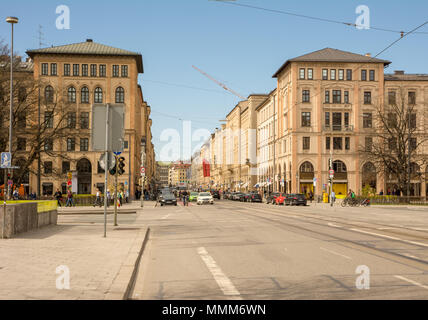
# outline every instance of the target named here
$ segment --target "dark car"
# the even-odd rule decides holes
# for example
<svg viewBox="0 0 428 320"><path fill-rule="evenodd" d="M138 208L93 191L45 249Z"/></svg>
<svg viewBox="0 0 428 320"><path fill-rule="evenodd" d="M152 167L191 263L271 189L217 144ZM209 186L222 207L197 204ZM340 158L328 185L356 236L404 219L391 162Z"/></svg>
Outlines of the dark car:
<svg viewBox="0 0 428 320"><path fill-rule="evenodd" d="M220 192L218 191L212 191L211 193L214 199L216 199L220 200Z"/></svg>
<svg viewBox="0 0 428 320"><path fill-rule="evenodd" d="M161 205L161 206L168 205L173 205L177 206L177 200L174 194L172 193L162 193L159 197L159 201Z"/></svg>
<svg viewBox="0 0 428 320"><path fill-rule="evenodd" d="M301 205L306 206L307 204L307 200L305 194L287 194L284 201L286 205L290 205L295 206Z"/></svg>
<svg viewBox="0 0 428 320"><path fill-rule="evenodd" d="M236 201L240 201L241 197L243 194L239 192L237 192L233 194L232 199L232 200Z"/></svg>
<svg viewBox="0 0 428 320"><path fill-rule="evenodd" d="M246 193L242 193L240 196L240 197L239 201L244 202L248 202L250 197L250 194Z"/></svg>
<svg viewBox="0 0 428 320"><path fill-rule="evenodd" d="M262 198L260 194L256 193L251 193L250 196L249 201L252 202L260 202L260 203L262 202Z"/></svg>
<svg viewBox="0 0 428 320"><path fill-rule="evenodd" d="M276 197L281 194L277 192L273 192L275 193L271 193L268 197L267 195L266 203L269 204L275 204L276 200Z"/></svg>

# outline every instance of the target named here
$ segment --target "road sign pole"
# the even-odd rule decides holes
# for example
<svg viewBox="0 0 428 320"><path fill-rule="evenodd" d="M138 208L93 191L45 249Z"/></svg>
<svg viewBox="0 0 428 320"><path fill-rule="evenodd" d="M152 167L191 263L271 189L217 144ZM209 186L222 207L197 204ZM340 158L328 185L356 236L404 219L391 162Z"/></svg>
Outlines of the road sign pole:
<svg viewBox="0 0 428 320"><path fill-rule="evenodd" d="M108 171L109 157L109 110L110 106L108 103L106 106L106 130L105 145L106 163L105 174L104 195L104 238L106 238L107 234L107 191L108 177L109 169Z"/></svg>
<svg viewBox="0 0 428 320"><path fill-rule="evenodd" d="M115 166L116 167L115 174L115 184L114 182L115 188L115 195L114 200L115 204L114 209L114 226L118 226L117 221L117 205L118 195L117 197L118 189L118 157L119 156L115 155L115 161L116 159Z"/></svg>
<svg viewBox="0 0 428 320"><path fill-rule="evenodd" d="M7 201L6 194L6 187L7 173L7 169L4 169L4 184L3 193L4 197L3 210L3 215L2 232L2 239L4 239L5 228L6 212L6 199Z"/></svg>

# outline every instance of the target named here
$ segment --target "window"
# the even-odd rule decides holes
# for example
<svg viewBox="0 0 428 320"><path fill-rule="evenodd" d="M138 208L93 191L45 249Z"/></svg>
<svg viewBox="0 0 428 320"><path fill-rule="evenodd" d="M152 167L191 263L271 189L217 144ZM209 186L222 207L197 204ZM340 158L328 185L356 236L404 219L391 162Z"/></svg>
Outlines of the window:
<svg viewBox="0 0 428 320"><path fill-rule="evenodd" d="M303 90L302 93L302 102L306 103L310 102L310 90Z"/></svg>
<svg viewBox="0 0 428 320"><path fill-rule="evenodd" d="M64 64L64 76L70 76L70 72L71 68L70 69L70 64Z"/></svg>
<svg viewBox="0 0 428 320"><path fill-rule="evenodd" d="M51 76L57 76L57 65L56 63L52 63L51 66Z"/></svg>
<svg viewBox="0 0 428 320"><path fill-rule="evenodd" d="M119 77L119 65L113 65L112 70L112 76L115 77Z"/></svg>
<svg viewBox="0 0 428 320"><path fill-rule="evenodd" d="M106 65L100 65L99 68L99 76L102 77L106 77Z"/></svg>
<svg viewBox="0 0 428 320"><path fill-rule="evenodd" d="M311 68L309 68L307 74L308 81L309 80L313 80L313 69Z"/></svg>
<svg viewBox="0 0 428 320"><path fill-rule="evenodd" d="M305 70L304 68L300 68L299 73L299 78L300 80L304 80L305 78Z"/></svg>
<svg viewBox="0 0 428 320"><path fill-rule="evenodd" d="M94 99L94 103L103 103L103 90L99 87L98 86L95 90Z"/></svg>
<svg viewBox="0 0 428 320"><path fill-rule="evenodd" d="M124 141L124 149L128 149L129 147L129 142L128 141Z"/></svg>
<svg viewBox="0 0 428 320"><path fill-rule="evenodd" d="M388 146L390 151L393 151L397 149L397 139L395 138L388 138Z"/></svg>
<svg viewBox="0 0 428 320"><path fill-rule="evenodd" d="M412 151L416 150L417 146L417 138L410 138L409 141L410 146L410 150Z"/></svg>
<svg viewBox="0 0 428 320"><path fill-rule="evenodd" d="M100 174L105 173L105 170L101 168L100 163L98 160L98 164L97 173Z"/></svg>
<svg viewBox="0 0 428 320"><path fill-rule="evenodd" d="M25 112L20 112L17 117L17 124L19 129L26 128L26 116Z"/></svg>
<svg viewBox="0 0 428 320"><path fill-rule="evenodd" d="M121 68L121 76L124 77L128 77L128 66L126 65L122 65Z"/></svg>
<svg viewBox="0 0 428 320"><path fill-rule="evenodd" d="M364 92L364 104L371 104L372 100L371 99L371 92Z"/></svg>
<svg viewBox="0 0 428 320"><path fill-rule="evenodd" d="M347 104L349 103L349 91L344 91L344 103Z"/></svg>
<svg viewBox="0 0 428 320"><path fill-rule="evenodd" d="M342 113L340 112L333 112L332 115L332 120L333 130L336 131L341 131L342 129Z"/></svg>
<svg viewBox="0 0 428 320"><path fill-rule="evenodd" d="M346 80L348 81L352 81L352 69L347 69L346 72L347 73Z"/></svg>
<svg viewBox="0 0 428 320"><path fill-rule="evenodd" d="M45 112L44 121L47 129L48 128L53 128L53 122L54 118L53 116L53 112Z"/></svg>
<svg viewBox="0 0 428 320"><path fill-rule="evenodd" d="M341 103L341 90L333 90L333 103Z"/></svg>
<svg viewBox="0 0 428 320"><path fill-rule="evenodd" d="M17 141L17 151L25 151L26 149L26 139L24 138L18 138Z"/></svg>
<svg viewBox="0 0 428 320"><path fill-rule="evenodd" d="M49 69L48 63L42 63L42 68L41 72L42 70L42 75L46 75L47 77L48 73L48 67Z"/></svg>
<svg viewBox="0 0 428 320"><path fill-rule="evenodd" d="M328 69L323 69L322 72L322 80L328 80Z"/></svg>
<svg viewBox="0 0 428 320"><path fill-rule="evenodd" d="M75 103L76 101L76 89L73 87L69 87L68 92L68 102L71 103Z"/></svg>
<svg viewBox="0 0 428 320"><path fill-rule="evenodd" d="M73 76L79 76L79 72L80 68L79 64L73 64Z"/></svg>
<svg viewBox="0 0 428 320"><path fill-rule="evenodd" d="M330 92L331 91L327 90L325 92L325 103L330 103Z"/></svg>
<svg viewBox="0 0 428 320"><path fill-rule="evenodd" d="M67 138L67 151L75 151L75 138Z"/></svg>
<svg viewBox="0 0 428 320"><path fill-rule="evenodd" d="M44 163L44 174L52 174L53 170L53 163L51 161L47 161L45 162Z"/></svg>
<svg viewBox="0 0 428 320"><path fill-rule="evenodd" d="M408 101L409 105L415 105L416 103L416 92L412 91L408 92Z"/></svg>
<svg viewBox="0 0 428 320"><path fill-rule="evenodd" d="M389 91L388 94L388 104L391 105L395 105L396 103L396 92L394 91Z"/></svg>
<svg viewBox="0 0 428 320"><path fill-rule="evenodd" d="M349 114L350 113L346 112L344 114L344 125L347 129L349 126Z"/></svg>
<svg viewBox="0 0 428 320"><path fill-rule="evenodd" d="M338 72L338 79L340 80L344 80L344 69L339 69Z"/></svg>
<svg viewBox="0 0 428 320"><path fill-rule="evenodd" d="M66 173L70 172L70 162L66 161L65 161L63 162L62 163L62 173L64 174L68 174Z"/></svg>
<svg viewBox="0 0 428 320"><path fill-rule="evenodd" d="M81 103L86 104L90 103L89 102L89 91L88 86L87 88L86 86L81 89Z"/></svg>
<svg viewBox="0 0 428 320"><path fill-rule="evenodd" d="M75 129L76 127L76 113L74 112L69 112L67 115L67 128L71 129Z"/></svg>
<svg viewBox="0 0 428 320"><path fill-rule="evenodd" d="M345 150L350 150L350 137L345 137Z"/></svg>
<svg viewBox="0 0 428 320"><path fill-rule="evenodd" d="M43 183L42 187L43 189L43 195L46 196L52 196L53 194L53 183Z"/></svg>
<svg viewBox="0 0 428 320"><path fill-rule="evenodd" d="M370 70L369 73L369 81L375 81L375 70Z"/></svg>
<svg viewBox="0 0 428 320"><path fill-rule="evenodd" d="M412 113L412 114L409 115L409 114L406 115L407 125L408 127L412 129L416 129L417 122L416 119L416 113ZM409 117L410 115L410 119L409 121Z"/></svg>
<svg viewBox="0 0 428 320"><path fill-rule="evenodd" d="M302 112L302 127L310 127L311 125L311 113L309 112Z"/></svg>
<svg viewBox="0 0 428 320"><path fill-rule="evenodd" d="M367 81L367 70L361 70L361 81Z"/></svg>
<svg viewBox="0 0 428 320"><path fill-rule="evenodd" d="M309 150L310 148L310 137L303 137L303 150Z"/></svg>
<svg viewBox="0 0 428 320"><path fill-rule="evenodd" d="M124 103L124 89L122 87L118 87L116 90L115 97L115 102L118 103Z"/></svg>
<svg viewBox="0 0 428 320"><path fill-rule="evenodd" d="M80 141L80 151L88 151L89 145L89 139L87 138L81 138Z"/></svg>
<svg viewBox="0 0 428 320"><path fill-rule="evenodd" d="M47 138L44 143L44 150L47 151L52 151L53 149L53 139L51 138Z"/></svg>
<svg viewBox="0 0 428 320"><path fill-rule="evenodd" d="M47 86L45 89L45 97L46 103L53 103L54 99L54 90L52 86Z"/></svg>
<svg viewBox="0 0 428 320"><path fill-rule="evenodd" d="M83 77L87 77L88 75L88 64L82 64L82 75Z"/></svg>
<svg viewBox="0 0 428 320"><path fill-rule="evenodd" d="M366 137L365 140L365 151L367 152L371 152L372 150L373 145L373 141L372 137Z"/></svg>
<svg viewBox="0 0 428 320"><path fill-rule="evenodd" d="M331 138L330 137L326 137L326 150L330 150Z"/></svg>
<svg viewBox="0 0 428 320"><path fill-rule="evenodd" d="M397 119L396 114L392 113L388 113L388 121L387 121L389 129L390 128L395 128L397 125Z"/></svg>
<svg viewBox="0 0 428 320"><path fill-rule="evenodd" d="M80 128L83 129L89 129L89 112L82 112L80 115Z"/></svg>
<svg viewBox="0 0 428 320"><path fill-rule="evenodd" d="M342 143L343 141L342 137L333 137L333 149L336 150L342 150L343 148Z"/></svg>
<svg viewBox="0 0 428 320"><path fill-rule="evenodd" d="M96 77L97 75L97 65L95 64L91 64L90 69L91 67L91 77Z"/></svg>
<svg viewBox="0 0 428 320"><path fill-rule="evenodd" d="M363 113L363 128L372 128L372 113Z"/></svg>
<svg viewBox="0 0 428 320"><path fill-rule="evenodd" d="M336 80L336 71L337 70L334 69L330 70L330 80Z"/></svg>
<svg viewBox="0 0 428 320"><path fill-rule="evenodd" d="M328 127L330 126L330 112L325 112L325 126Z"/></svg>

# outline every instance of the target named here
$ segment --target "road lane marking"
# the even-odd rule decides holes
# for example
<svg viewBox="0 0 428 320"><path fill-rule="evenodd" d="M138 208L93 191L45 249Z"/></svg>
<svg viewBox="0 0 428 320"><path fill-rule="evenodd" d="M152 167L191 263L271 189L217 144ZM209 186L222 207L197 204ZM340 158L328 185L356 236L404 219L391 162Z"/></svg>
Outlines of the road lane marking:
<svg viewBox="0 0 428 320"><path fill-rule="evenodd" d="M423 285L417 282L407 278L401 276L395 275L394 277L401 280L408 282L414 285L418 286L427 290L428 290L428 286Z"/></svg>
<svg viewBox="0 0 428 320"><path fill-rule="evenodd" d="M170 214L167 215L161 218L163 220L169 219L168 218L172 215Z"/></svg>
<svg viewBox="0 0 428 320"><path fill-rule="evenodd" d="M320 247L321 250L328 252L332 254L337 255L349 260L352 260L352 258L348 256L344 255L341 254L334 251L330 250Z"/></svg>
<svg viewBox="0 0 428 320"><path fill-rule="evenodd" d="M402 253L402 255L415 259L421 260L421 259L413 255L405 253Z"/></svg>
<svg viewBox="0 0 428 320"><path fill-rule="evenodd" d="M232 282L223 272L212 257L208 253L204 247L200 247L197 251L200 256L213 276L218 285L223 292L227 296L240 296L239 291L235 287Z"/></svg>
<svg viewBox="0 0 428 320"><path fill-rule="evenodd" d="M369 232L358 229L351 229L349 230L372 235L373 235L377 236L394 240L396 240L408 243L413 244L420 246L428 247L428 244L423 243L419 242L412 241L390 236L385 235L376 233Z"/></svg>
<svg viewBox="0 0 428 320"><path fill-rule="evenodd" d="M342 227L332 223L328 223L328 227L329 226L337 228L342 228Z"/></svg>

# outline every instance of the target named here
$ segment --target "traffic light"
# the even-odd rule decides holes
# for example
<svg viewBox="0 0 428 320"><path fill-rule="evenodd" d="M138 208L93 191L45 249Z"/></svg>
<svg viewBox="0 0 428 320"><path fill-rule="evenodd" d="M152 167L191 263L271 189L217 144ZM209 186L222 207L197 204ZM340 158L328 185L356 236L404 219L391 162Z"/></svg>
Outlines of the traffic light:
<svg viewBox="0 0 428 320"><path fill-rule="evenodd" d="M119 159L118 168L118 173L119 175L123 175L125 172L124 167L125 169L125 162L124 164L125 159L124 157L120 157Z"/></svg>
<svg viewBox="0 0 428 320"><path fill-rule="evenodd" d="M116 166L115 166L109 171L110 175L115 175L116 173Z"/></svg>

